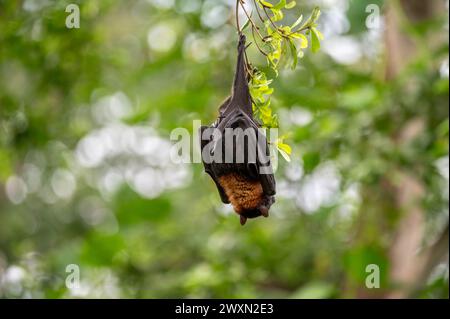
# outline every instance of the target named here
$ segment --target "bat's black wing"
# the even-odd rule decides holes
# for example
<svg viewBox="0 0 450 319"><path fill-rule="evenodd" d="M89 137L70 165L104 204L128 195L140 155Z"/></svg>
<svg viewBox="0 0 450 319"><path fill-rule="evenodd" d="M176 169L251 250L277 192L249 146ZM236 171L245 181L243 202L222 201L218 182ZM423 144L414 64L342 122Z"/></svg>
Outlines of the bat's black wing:
<svg viewBox="0 0 450 319"><path fill-rule="evenodd" d="M212 156L212 148L206 148L208 145L212 145L212 139L203 138L206 136L212 136L214 127L202 126L200 129L201 148L202 156L202 161L206 172L213 180L218 190L220 196L223 203L228 204L230 203L230 201L224 190L220 184L218 178L214 173L213 169ZM204 155L205 148L207 149Z"/></svg>
<svg viewBox="0 0 450 319"><path fill-rule="evenodd" d="M201 144L202 158L205 170L213 179L217 186L223 202L228 203L228 199L223 189L218 182L218 177L234 172L246 177L251 180L260 180L265 195L272 196L275 194L276 185L270 160L270 152L266 137L259 129L254 120L245 113L238 109L230 114L216 125L210 127L202 126L201 131L202 139Z"/></svg>
<svg viewBox="0 0 450 319"><path fill-rule="evenodd" d="M265 195L272 196L276 194L276 184L270 159L270 151L266 137L252 118L237 108L236 111L229 117L225 123L220 123L218 128L222 135L225 141L221 141L225 146L224 150L226 155L227 152L233 152L234 156L235 164L241 174L251 179L256 179L260 181ZM233 143L227 143L226 128L233 129ZM244 158L244 163L240 163L239 158L239 153Z"/></svg>
<svg viewBox="0 0 450 319"><path fill-rule="evenodd" d="M201 127L201 140L202 160L206 171L215 182L223 203L230 203L229 199L219 182L219 177L229 173L237 173L251 180L260 180L265 196L274 196L276 187L270 160L270 153L266 137L262 134L253 118L252 101L249 89L247 75L247 68L245 60L245 36L241 35L238 47L238 57L236 71L233 85L232 94L219 108L220 117L211 127ZM227 129L233 129L233 137L227 136ZM232 162L228 161L230 154L232 154ZM221 159L215 162L211 159Z"/></svg>

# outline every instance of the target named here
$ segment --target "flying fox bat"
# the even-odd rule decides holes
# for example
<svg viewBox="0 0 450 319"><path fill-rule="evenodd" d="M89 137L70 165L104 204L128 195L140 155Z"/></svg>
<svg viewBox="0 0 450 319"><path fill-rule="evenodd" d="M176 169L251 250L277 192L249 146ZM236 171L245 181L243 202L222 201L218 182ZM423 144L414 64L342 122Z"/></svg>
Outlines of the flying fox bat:
<svg viewBox="0 0 450 319"><path fill-rule="evenodd" d="M245 56L246 40L245 36L241 34L238 46L238 55L236 71L231 95L219 108L219 118L210 126L202 126L200 130L201 141L202 161L206 172L213 179L223 203L227 204L231 203L235 211L240 217L240 224L244 226L248 218L255 218L261 216L268 217L270 207L275 201L276 185L270 160L270 153L265 135L259 130L260 126L253 117L252 100L249 89Z"/></svg>

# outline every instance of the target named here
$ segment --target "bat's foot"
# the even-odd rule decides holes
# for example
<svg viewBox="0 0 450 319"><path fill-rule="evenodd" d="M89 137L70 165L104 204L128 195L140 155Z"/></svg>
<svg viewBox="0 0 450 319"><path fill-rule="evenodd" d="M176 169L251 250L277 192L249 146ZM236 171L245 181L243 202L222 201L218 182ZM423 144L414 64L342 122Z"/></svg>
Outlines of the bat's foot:
<svg viewBox="0 0 450 319"><path fill-rule="evenodd" d="M247 221L247 218L241 215L240 216L240 223L243 227L246 223Z"/></svg>
<svg viewBox="0 0 450 319"><path fill-rule="evenodd" d="M239 43L238 47L240 48L245 47L246 41L246 36L243 34L241 34L239 39Z"/></svg>
<svg viewBox="0 0 450 319"><path fill-rule="evenodd" d="M262 206L258 208L260 209L259 210L262 216L266 218L269 217L269 209L267 207L263 206Z"/></svg>

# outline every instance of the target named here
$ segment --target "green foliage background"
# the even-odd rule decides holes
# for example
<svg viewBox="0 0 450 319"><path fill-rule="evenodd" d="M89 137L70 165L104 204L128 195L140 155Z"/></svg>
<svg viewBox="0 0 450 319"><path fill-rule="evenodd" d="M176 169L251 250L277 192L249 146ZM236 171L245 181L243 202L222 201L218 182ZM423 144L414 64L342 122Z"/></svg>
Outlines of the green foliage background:
<svg viewBox="0 0 450 319"><path fill-rule="evenodd" d="M448 16L445 12L431 21L409 27L419 45L419 54L397 79L388 82L382 78L386 53L381 38L373 44L381 50L373 57L365 56L351 65L339 64L322 51L315 54L306 51L297 69L283 71L273 84L275 89L272 106L279 115L280 131L291 134L288 142L293 148L291 164L280 160L277 176L280 193L268 219L252 220L243 228L236 217L221 205L216 189L199 164L185 165L183 182L147 197L129 182L120 183L117 189L107 191L97 179L109 169L120 175L136 162L135 153L126 152L90 168L79 164L78 152L83 139L112 123L95 117L95 105L106 96L127 97L132 109L113 124L124 128L153 128L156 136L168 141L171 130L178 127L192 128L192 119L213 122L219 104L228 95L234 68L236 36L231 7L224 6L227 1L166 1L123 1L75 1L81 7L81 29L67 29L65 7L73 1L0 1L0 296L44 298L101 297L173 298L186 297L254 298L271 297L304 298L344 298L387 295L396 285L390 278L392 266L389 250L395 242L401 219L410 208L396 205L395 192L387 185L396 183L404 171L420 181L425 193L419 204L425 220L424 244L432 242L448 224L448 76L440 76L440 66L448 57ZM448 265L436 270L433 277L421 280L417 297L448 298ZM351 26L345 34L361 40L366 36L365 6L375 1L349 1L346 13ZM366 268L367 264L378 264L381 270L381 289L376 291L365 289ZM423 120L418 134L408 143L397 143L402 127L418 118ZM81 271L81 289L66 289L66 266L77 264ZM230 17L220 26L204 22L204 11L226 9ZM315 201L314 187L330 189L330 199L308 207L304 202ZM318 4L325 14L330 8L318 1L297 1L305 15ZM301 125L292 119L299 105L313 120ZM149 31L160 25L167 32L163 38L148 37ZM264 58L252 47L249 52L251 60L263 67ZM435 164L447 158L447 180ZM310 182L325 170L324 174L320 186ZM166 51L163 45L174 36L175 41ZM68 182L73 192L63 192ZM112 143L122 143L121 134Z"/></svg>

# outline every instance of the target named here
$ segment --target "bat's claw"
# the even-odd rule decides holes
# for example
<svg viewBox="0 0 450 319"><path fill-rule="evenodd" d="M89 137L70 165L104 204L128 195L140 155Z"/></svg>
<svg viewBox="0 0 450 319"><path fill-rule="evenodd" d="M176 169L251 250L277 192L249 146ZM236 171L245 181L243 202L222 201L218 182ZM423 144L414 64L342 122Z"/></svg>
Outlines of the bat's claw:
<svg viewBox="0 0 450 319"><path fill-rule="evenodd" d="M261 206L259 209L260 212L262 216L266 217L265 218L269 217L269 209L265 206Z"/></svg>
<svg viewBox="0 0 450 319"><path fill-rule="evenodd" d="M241 215L240 218L240 223L243 227L246 223L247 221L247 218Z"/></svg>

